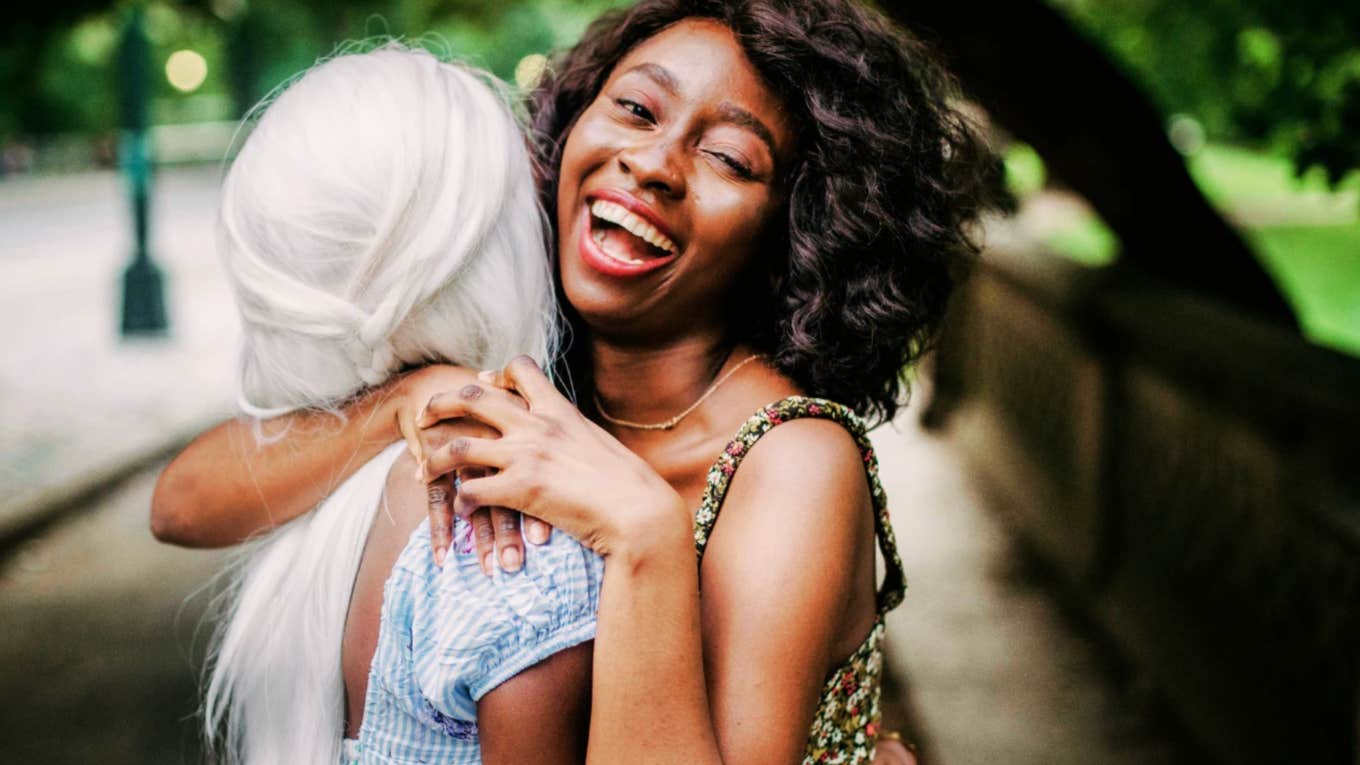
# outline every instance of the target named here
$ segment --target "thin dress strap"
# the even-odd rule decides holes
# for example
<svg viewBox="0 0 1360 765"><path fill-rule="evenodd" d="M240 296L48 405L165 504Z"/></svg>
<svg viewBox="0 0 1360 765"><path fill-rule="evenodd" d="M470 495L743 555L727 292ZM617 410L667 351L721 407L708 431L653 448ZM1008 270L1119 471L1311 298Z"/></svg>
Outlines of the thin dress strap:
<svg viewBox="0 0 1360 765"><path fill-rule="evenodd" d="M757 411L748 419L709 470L702 500L695 518L694 532L697 554L701 561L732 478L744 457L759 439L777 425L790 420L804 418L819 418L837 422L852 435L862 455L870 488L874 513L875 535L887 569L884 580L877 594L878 612L882 614L898 605L903 598L906 586L904 570L898 553L887 507L887 500L878 477L878 464L862 419L846 406L829 400L800 396L792 396L770 404Z"/></svg>

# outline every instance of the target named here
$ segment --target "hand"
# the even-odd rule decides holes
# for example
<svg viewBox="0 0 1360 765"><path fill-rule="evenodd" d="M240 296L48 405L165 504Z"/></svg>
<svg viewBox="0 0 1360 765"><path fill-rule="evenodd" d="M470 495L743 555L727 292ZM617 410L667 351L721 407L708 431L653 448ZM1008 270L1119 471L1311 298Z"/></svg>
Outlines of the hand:
<svg viewBox="0 0 1360 765"><path fill-rule="evenodd" d="M456 390L477 380L476 372L465 368L451 365L430 365L411 372L401 377L390 389L389 399L384 403L386 414L395 420L398 432L418 464L424 460L426 445L422 439L422 429L415 423L431 398L447 391ZM432 432L430 436L437 436L438 432Z"/></svg>
<svg viewBox="0 0 1360 765"><path fill-rule="evenodd" d="M492 429L472 421L440 421L421 428L416 423L432 400L478 380L471 370L451 365L431 365L408 374L398 382L388 403L403 438L418 464L424 464L424 455L438 451L461 434L490 438L499 435ZM485 573L490 576L498 562L506 571L517 571L524 561L524 540L541 545L549 539L552 527L536 519L526 519L522 536L518 512L497 508L483 508L473 514L470 520L475 551ZM427 480L432 550L437 564L442 566L453 541L453 476L446 474Z"/></svg>
<svg viewBox="0 0 1360 765"><path fill-rule="evenodd" d="M499 439L459 437L439 451L431 452L424 464L425 479L470 466L494 468L497 473L462 482L453 510L464 517L483 506L512 507L553 524L603 555L643 543L656 533L689 528L689 518L680 496L646 463L576 410L529 358L523 356L510 363L495 381L518 392L528 404L527 411L486 381L464 387L455 394L436 397L415 424L422 426L450 418L473 418L502 433Z"/></svg>
<svg viewBox="0 0 1360 765"><path fill-rule="evenodd" d="M483 508L470 517L470 541L486 575L493 574L498 561L506 571L517 571L523 563L523 544L517 512L496 508ZM427 482L427 496L432 550L436 564L442 567L449 551L455 543L453 501L456 491L452 474L438 476ZM418 447L425 454L436 452L459 436L498 437L497 431L469 419L439 422L417 431ZM459 474L464 478L471 478L480 469L470 468ZM423 472L418 465L416 480L426 480Z"/></svg>
<svg viewBox="0 0 1360 765"><path fill-rule="evenodd" d="M553 526L535 518L523 516L519 511L500 507L483 507L475 511L468 517L475 554L485 574L492 575L498 566L504 571L515 572L522 568L525 558L525 544L544 544L549 540ZM430 504L431 524L433 530L437 516L440 529L449 529L447 536L451 537L453 522L452 498L458 494L456 490L445 495L448 499L442 502L432 495ZM456 472L461 483L493 472L480 468L464 468ZM436 562L442 565L444 555L436 551ZM448 475L435 480L449 482Z"/></svg>

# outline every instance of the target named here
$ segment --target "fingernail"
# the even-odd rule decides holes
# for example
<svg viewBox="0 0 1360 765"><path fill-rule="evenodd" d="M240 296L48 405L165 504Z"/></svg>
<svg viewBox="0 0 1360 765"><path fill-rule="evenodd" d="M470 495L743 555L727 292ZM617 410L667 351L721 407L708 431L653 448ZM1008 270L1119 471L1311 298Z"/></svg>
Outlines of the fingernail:
<svg viewBox="0 0 1360 765"><path fill-rule="evenodd" d="M494 383L496 374L494 370L482 370L477 375L478 379L485 383Z"/></svg>
<svg viewBox="0 0 1360 765"><path fill-rule="evenodd" d="M535 544L546 544L550 535L547 525L539 521L532 521L529 525L529 541Z"/></svg>
<svg viewBox="0 0 1360 765"><path fill-rule="evenodd" d="M494 552L487 552L482 561L482 564L484 572L487 576L493 575L495 568L495 559Z"/></svg>
<svg viewBox="0 0 1360 765"><path fill-rule="evenodd" d="M520 569L522 560L518 548L514 547L505 547L501 553L502 569L509 572L514 572Z"/></svg>
<svg viewBox="0 0 1360 765"><path fill-rule="evenodd" d="M446 549L441 547L436 547L434 553L435 560L437 567L443 568L447 553Z"/></svg>

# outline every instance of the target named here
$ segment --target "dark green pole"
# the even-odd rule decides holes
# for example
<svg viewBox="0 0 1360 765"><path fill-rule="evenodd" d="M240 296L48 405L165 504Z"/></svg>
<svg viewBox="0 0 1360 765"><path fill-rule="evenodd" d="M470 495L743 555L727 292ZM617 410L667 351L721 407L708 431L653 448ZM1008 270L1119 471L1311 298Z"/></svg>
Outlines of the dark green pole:
<svg viewBox="0 0 1360 765"><path fill-rule="evenodd" d="M144 29L142 7L138 5L133 7L124 30L118 56L121 116L120 154L122 167L129 181L134 221L134 250L132 260L124 272L121 329L123 336L164 334L168 328L164 300L163 274L151 258L147 246L149 223L149 194L151 162L147 130L150 77L150 44Z"/></svg>

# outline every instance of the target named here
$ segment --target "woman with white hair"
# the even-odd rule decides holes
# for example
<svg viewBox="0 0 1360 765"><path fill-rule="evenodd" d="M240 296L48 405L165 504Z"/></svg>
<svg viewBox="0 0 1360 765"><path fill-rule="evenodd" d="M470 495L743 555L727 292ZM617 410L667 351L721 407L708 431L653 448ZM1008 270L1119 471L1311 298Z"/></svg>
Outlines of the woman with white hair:
<svg viewBox="0 0 1360 765"><path fill-rule="evenodd" d="M243 318L239 404L255 419L313 409L317 431L338 426L341 405L404 370L433 362L494 369L523 353L547 363L555 352L557 311L528 152L519 125L489 77L422 52L391 45L366 53L336 56L307 72L268 106L236 158L223 185L218 245ZM233 573L228 612L217 637L204 711L208 735L220 739L225 760L253 765L352 762L579 762L585 747L590 658L602 569L601 559L558 531L517 572L486 577L467 539L436 562L425 517L427 488L402 444L394 444L342 482L319 507L245 546ZM257 423L256 438L280 437Z"/></svg>

